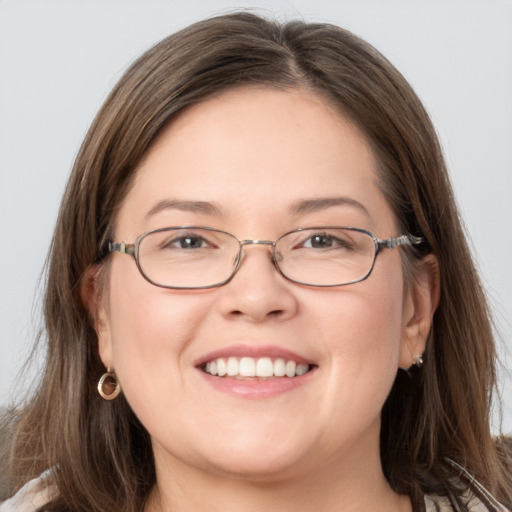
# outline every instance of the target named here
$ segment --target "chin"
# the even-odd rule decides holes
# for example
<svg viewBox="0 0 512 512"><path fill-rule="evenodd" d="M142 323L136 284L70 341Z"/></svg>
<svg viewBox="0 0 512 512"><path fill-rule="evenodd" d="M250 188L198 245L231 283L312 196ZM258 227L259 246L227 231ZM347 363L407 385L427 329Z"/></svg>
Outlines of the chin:
<svg viewBox="0 0 512 512"><path fill-rule="evenodd" d="M208 471L212 473L216 473L225 477L241 480L259 482L272 482L289 478L301 472L301 468L306 473L305 465L296 457L260 453L247 455L241 454L221 460L210 460L208 466Z"/></svg>
<svg viewBox="0 0 512 512"><path fill-rule="evenodd" d="M205 473L235 479L262 482L268 482L287 478L306 470L306 466L310 466L311 458L307 456L307 450L303 448L309 444L304 441L297 439L293 441L290 436L269 434L263 431L249 435L237 435L228 430L221 434L208 436L208 439L201 439L191 443L186 451L175 452L174 457L180 459L182 464L199 469ZM173 450L170 446L168 451L172 454Z"/></svg>

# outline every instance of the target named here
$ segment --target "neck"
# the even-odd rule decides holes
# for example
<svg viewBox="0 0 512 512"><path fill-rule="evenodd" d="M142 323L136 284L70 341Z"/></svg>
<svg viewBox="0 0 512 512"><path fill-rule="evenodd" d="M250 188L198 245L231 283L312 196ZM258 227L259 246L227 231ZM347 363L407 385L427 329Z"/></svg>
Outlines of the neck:
<svg viewBox="0 0 512 512"><path fill-rule="evenodd" d="M383 474L379 456L360 459L341 464L339 455L334 461L324 461L321 467L310 468L302 473L296 472L283 476L259 478L237 476L195 468L178 461L170 469L157 466L157 483L149 500L145 512L190 512L200 510L221 510L225 512L258 512L262 510L285 512L309 512L313 510L321 510L325 512L372 510L400 512L411 512L411 505L409 497L396 494L390 487Z"/></svg>

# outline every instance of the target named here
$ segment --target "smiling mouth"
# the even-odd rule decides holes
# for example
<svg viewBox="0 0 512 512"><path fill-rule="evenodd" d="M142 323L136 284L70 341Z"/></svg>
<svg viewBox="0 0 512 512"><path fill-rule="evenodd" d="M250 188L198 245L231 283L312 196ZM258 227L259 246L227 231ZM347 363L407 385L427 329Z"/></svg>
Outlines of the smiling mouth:
<svg viewBox="0 0 512 512"><path fill-rule="evenodd" d="M299 363L293 360L286 360L282 358L260 357L262 358L242 357L231 357L227 358L219 358L209 361L201 367L204 372L212 376L243 379L256 378L260 379L281 378L292 378L301 376L312 370L313 365L303 363Z"/></svg>

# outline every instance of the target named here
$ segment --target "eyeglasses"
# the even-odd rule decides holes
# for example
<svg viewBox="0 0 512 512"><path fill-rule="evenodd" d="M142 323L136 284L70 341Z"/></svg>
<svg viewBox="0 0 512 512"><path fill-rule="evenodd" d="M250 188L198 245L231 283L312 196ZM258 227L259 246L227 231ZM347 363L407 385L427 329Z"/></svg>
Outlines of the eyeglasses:
<svg viewBox="0 0 512 512"><path fill-rule="evenodd" d="M279 237L276 241L260 240L239 240L229 233L208 227L182 226L157 229L141 234L133 244L109 242L109 253L118 252L132 256L142 276L153 285L165 288L180 289L203 289L221 286L229 282L240 268L246 245L269 245L273 264L286 279L299 284L318 287L329 287L346 285L365 280L372 271L377 254L384 248L392 249L398 246L413 246L422 243L423 239L408 234L383 240L379 239L371 232L363 229L348 227L315 227L290 231Z"/></svg>

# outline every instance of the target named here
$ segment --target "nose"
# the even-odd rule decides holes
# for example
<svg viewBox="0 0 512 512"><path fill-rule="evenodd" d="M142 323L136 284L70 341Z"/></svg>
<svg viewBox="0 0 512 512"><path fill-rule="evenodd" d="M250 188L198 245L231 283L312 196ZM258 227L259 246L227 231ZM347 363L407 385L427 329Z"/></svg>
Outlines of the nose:
<svg viewBox="0 0 512 512"><path fill-rule="evenodd" d="M271 248L274 242L255 240L245 240L241 242L243 248L242 259L238 270L229 283L222 287L221 297L218 304L223 315L233 318L239 318L254 323L266 321L271 319L281 321L293 317L297 310L297 300L293 292L292 284L282 276L273 261Z"/></svg>

